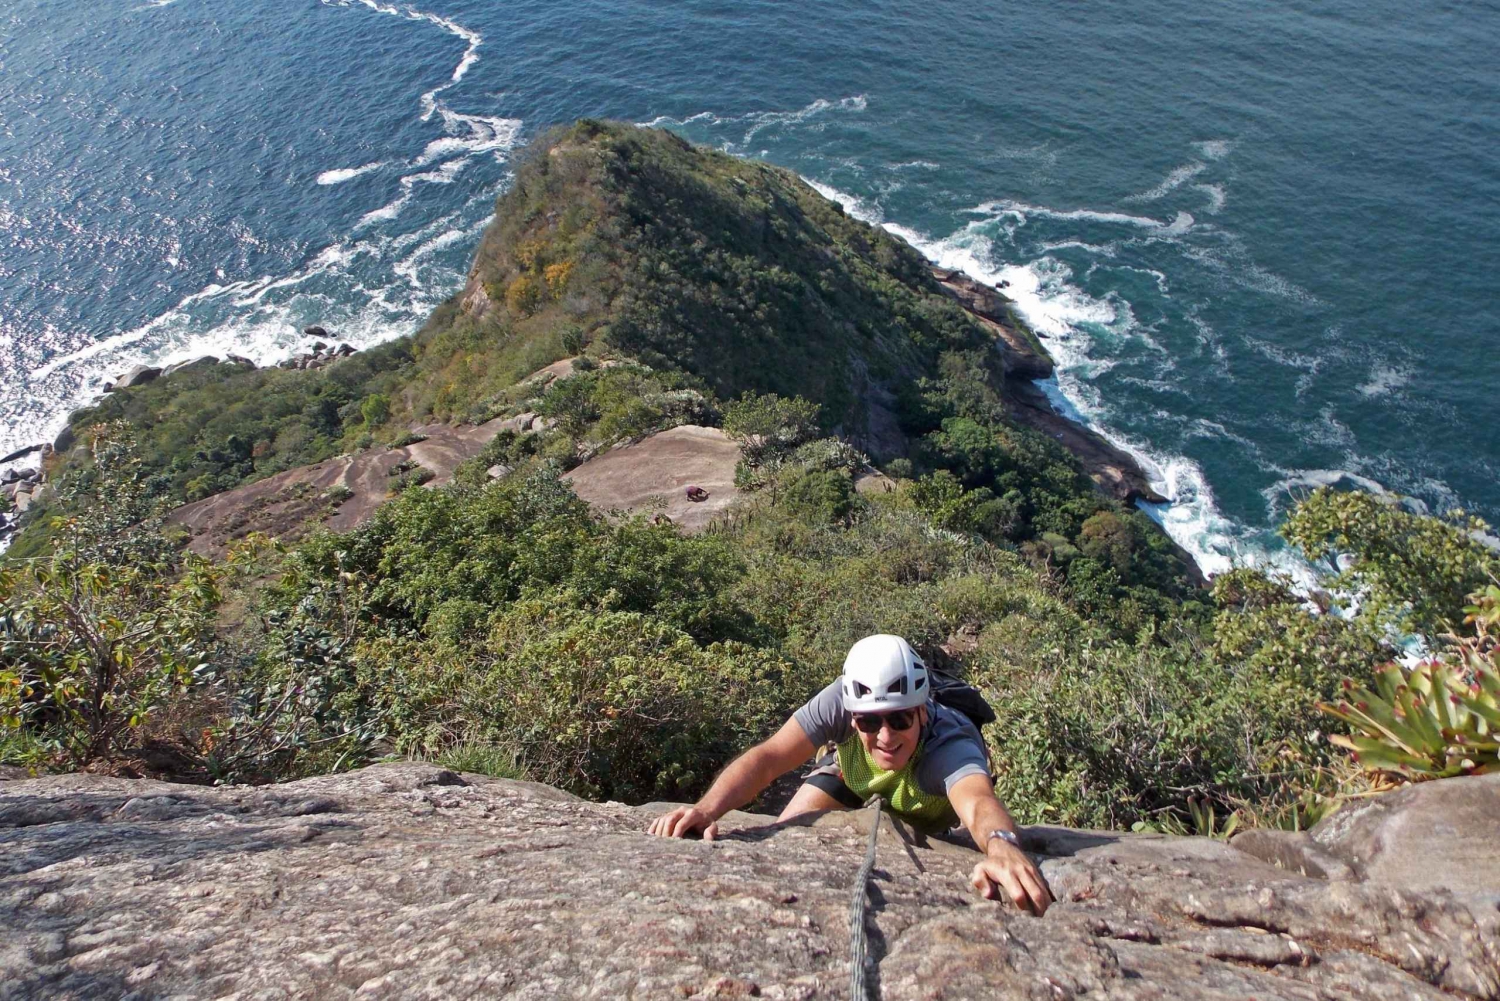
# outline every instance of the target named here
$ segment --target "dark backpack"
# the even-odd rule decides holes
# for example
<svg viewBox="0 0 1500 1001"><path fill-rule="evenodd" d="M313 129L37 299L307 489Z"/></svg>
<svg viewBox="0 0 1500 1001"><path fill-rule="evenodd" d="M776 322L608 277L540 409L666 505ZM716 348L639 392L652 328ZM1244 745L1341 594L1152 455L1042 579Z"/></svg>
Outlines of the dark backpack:
<svg viewBox="0 0 1500 1001"><path fill-rule="evenodd" d="M939 669L928 667L929 684L932 697L937 703L959 711L969 718L981 732L984 726L997 720L996 714L979 690L953 675Z"/></svg>

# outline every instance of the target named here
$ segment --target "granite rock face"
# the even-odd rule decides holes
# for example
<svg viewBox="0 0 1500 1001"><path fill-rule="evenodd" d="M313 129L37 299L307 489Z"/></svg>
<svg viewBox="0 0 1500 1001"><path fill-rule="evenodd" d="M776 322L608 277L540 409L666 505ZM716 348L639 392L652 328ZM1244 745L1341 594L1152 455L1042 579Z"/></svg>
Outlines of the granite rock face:
<svg viewBox="0 0 1500 1001"><path fill-rule="evenodd" d="M1357 801L1321 822L1308 833L1311 843L1345 862L1367 881L1411 888L1441 888L1459 892L1500 893L1500 773L1455 780L1418 783L1383 796ZM1488 837L1470 837L1469 832L1488 832Z"/></svg>
<svg viewBox="0 0 1500 1001"><path fill-rule="evenodd" d="M872 813L830 814L805 825L769 826L769 818L731 813L718 842L655 840L642 832L654 808L589 803L536 784L462 776L427 765L397 764L266 788L209 789L86 776L0 782L0 999L45 998L847 998L850 898ZM1500 998L1500 915L1492 899L1348 880L1330 882L1279 869L1219 841L1032 828L1026 837L1059 901L1042 920L975 898L967 886L973 849L920 838L887 820L883 821L867 919L872 995L890 999L942 998L1405 999Z"/></svg>

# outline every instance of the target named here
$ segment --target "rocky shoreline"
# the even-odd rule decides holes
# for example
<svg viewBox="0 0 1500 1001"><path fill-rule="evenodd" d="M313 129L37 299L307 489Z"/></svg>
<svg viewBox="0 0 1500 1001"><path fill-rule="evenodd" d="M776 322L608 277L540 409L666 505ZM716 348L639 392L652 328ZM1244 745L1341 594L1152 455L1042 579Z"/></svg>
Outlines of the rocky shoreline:
<svg viewBox="0 0 1500 1001"><path fill-rule="evenodd" d="M1075 456L1101 492L1126 505L1134 505L1137 501L1154 504L1170 503L1170 499L1160 494L1135 458L1090 428L1060 413L1037 383L1055 375L1055 364L1036 333L1029 330L1012 309L1013 301L999 289L986 285L964 272L932 265L930 270L937 283L995 335L1005 370L1005 395L1012 420L1052 438ZM1174 542L1173 547L1196 585L1205 586L1208 580L1190 552Z"/></svg>
<svg viewBox="0 0 1500 1001"><path fill-rule="evenodd" d="M0 550L7 544L18 529L21 517L37 501L43 499L48 488L47 465L53 454L67 451L73 445L72 416L55 441L26 446L0 458L0 466L36 455L37 465L0 471ZM165 366L137 365L103 386L105 394L147 384L181 371L205 365L227 364L253 370L259 367L250 359L234 354L226 354L223 360L211 354ZM303 337L311 339L314 343L274 366L285 369L320 369L358 352L347 341L331 346L321 338L333 339L327 329L319 325L309 325L302 330Z"/></svg>
<svg viewBox="0 0 1500 1001"><path fill-rule="evenodd" d="M1140 500L1150 503L1164 503L1169 500L1156 491L1134 457L1115 446L1093 430L1057 412L1047 397L1034 383L1054 376L1055 364L1036 334L1026 328L1010 308L1013 301L998 289L986 285L961 271L932 266L932 273L938 284L995 334L1004 363L1006 396L1011 405L1012 418L1057 440L1081 461L1087 473L1106 495L1127 504Z"/></svg>

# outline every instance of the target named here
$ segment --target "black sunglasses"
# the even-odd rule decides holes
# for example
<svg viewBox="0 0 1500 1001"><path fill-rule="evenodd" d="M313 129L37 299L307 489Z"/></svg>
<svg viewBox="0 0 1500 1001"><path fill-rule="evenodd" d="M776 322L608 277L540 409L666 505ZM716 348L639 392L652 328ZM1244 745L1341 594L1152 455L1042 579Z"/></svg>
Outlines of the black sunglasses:
<svg viewBox="0 0 1500 1001"><path fill-rule="evenodd" d="M877 734L884 724L894 731L905 731L915 724L917 716L917 709L909 708L884 714L856 714L852 715L853 725L860 731L867 734Z"/></svg>

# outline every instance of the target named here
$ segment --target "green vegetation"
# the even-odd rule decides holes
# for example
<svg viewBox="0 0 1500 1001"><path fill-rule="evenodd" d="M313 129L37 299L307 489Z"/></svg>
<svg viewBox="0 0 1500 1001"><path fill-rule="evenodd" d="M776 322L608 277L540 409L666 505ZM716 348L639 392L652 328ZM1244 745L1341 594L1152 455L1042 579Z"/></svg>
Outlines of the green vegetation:
<svg viewBox="0 0 1500 1001"><path fill-rule="evenodd" d="M1210 594L1193 586L1169 540L1141 514L1100 495L1068 452L1008 418L1003 377L987 334L932 283L924 262L901 242L845 215L787 172L689 146L666 134L588 121L544 136L525 156L476 257L475 281L414 335L312 372L201 365L111 396L74 419L75 445L55 462L57 493L12 550L0 580L0 758L38 768L113 767L203 781L269 781L400 756L545 781L588 795L634 800L693 797L734 753L770 732L835 674L853 640L892 631L982 688L1001 717L989 730L999 791L1022 821L1215 833L1252 823L1306 826L1363 779L1324 735L1328 705L1362 733L1338 740L1387 778L1487 767L1493 759L1493 599L1467 597L1494 582L1500 562L1472 537L1477 521L1421 518L1367 496L1316 492L1294 511L1284 532L1312 558L1351 557L1327 584L1351 605L1341 616L1311 613L1284 579L1243 568L1220 576ZM255 538L217 565L182 554L163 514L174 504L344 451L416 441L418 422L529 414L530 426L501 432L441 490L418 489L424 469L393 469L393 499L353 533L316 535L289 550ZM668 524L599 518L569 490L561 473L616 444L685 423L720 425L742 448L737 480L750 496L710 533L686 539ZM1391 674L1393 629L1420 639L1445 667ZM876 440L891 491L856 491ZM1425 692L1474 693L1462 718ZM564 356L576 360L557 378L526 377ZM1454 638L1466 613L1479 635Z"/></svg>
<svg viewBox="0 0 1500 1001"><path fill-rule="evenodd" d="M1500 771L1500 652L1493 632L1500 623L1500 588L1490 585L1473 596L1476 603L1468 607L1469 621L1475 624L1474 636L1459 639L1443 658L1425 661L1411 668L1391 663L1376 671L1374 691L1346 679L1344 697L1336 704L1319 707L1357 731L1353 736L1333 735L1332 742L1351 751L1360 768L1386 784Z"/></svg>
<svg viewBox="0 0 1500 1001"><path fill-rule="evenodd" d="M521 773L586 794L638 800L695 795L734 752L766 734L836 673L850 642L874 630L901 632L934 662L960 670L984 690L1001 715L989 732L1000 791L1023 821L1172 830L1256 822L1305 826L1327 809L1348 769L1320 734L1320 705L1340 697L1340 674L1372 679L1386 651L1375 614L1341 618L1307 612L1282 581L1243 569L1217 581L1211 614L1181 606L1123 638L1116 620L1091 615L1071 579L1023 551L933 524L917 480L868 498L851 491L848 469L790 462L728 528L692 539L637 519L613 524L593 516L557 477L558 464L532 455L502 480L403 492L357 532L319 536L288 552L255 543L219 567L180 557L161 536L124 427L115 424L93 438L90 475L76 481L81 515L57 534L78 544L6 572L0 647L6 652L4 756L39 768L169 758L178 777L258 780L353 766L388 754L469 763L495 774ZM1487 732L1466 723L1467 752L1485 755ZM1469 614L1492 616L1494 600L1482 600ZM1357 553L1373 570L1380 552Z"/></svg>

